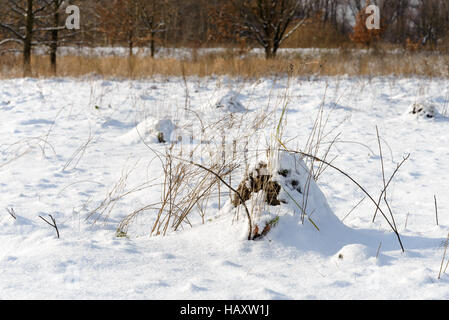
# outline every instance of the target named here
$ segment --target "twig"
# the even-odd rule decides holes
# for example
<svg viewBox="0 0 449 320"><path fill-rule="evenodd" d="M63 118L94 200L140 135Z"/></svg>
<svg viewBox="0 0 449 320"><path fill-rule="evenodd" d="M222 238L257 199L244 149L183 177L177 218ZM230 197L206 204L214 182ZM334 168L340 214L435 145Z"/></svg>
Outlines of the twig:
<svg viewBox="0 0 449 320"><path fill-rule="evenodd" d="M46 157L45 150L46 146L48 143L48 139L56 123L56 121L59 117L60 113L61 114L63 110L64 112L65 107L62 107L58 112L54 120L51 124L48 131L47 131L46 135L42 139L44 143L44 145L42 148L42 153L43 157Z"/></svg>
<svg viewBox="0 0 449 320"><path fill-rule="evenodd" d="M390 206L387 200L387 186L385 176L385 172L383 156L382 147L378 128L376 125L376 131L379 149L381 162L382 174L382 178L384 187L383 191L380 196L378 204L380 205L380 200L383 194L385 203L392 219L393 226L397 231L397 226ZM377 212L377 207L376 210L375 214L373 218L373 222L374 222ZM391 177L388 184L389 184L392 179ZM393 173L396 174L397 170Z"/></svg>
<svg viewBox="0 0 449 320"><path fill-rule="evenodd" d="M409 153L397 166L395 170L384 188L381 193L378 200L376 205L376 209L372 222L374 222L376 217L377 213L379 210L380 203L382 199L382 197L386 191L385 187L386 188L388 188L394 177L399 170L405 162L409 159L410 155Z"/></svg>
<svg viewBox="0 0 449 320"><path fill-rule="evenodd" d="M49 214L49 218L50 217L52 222L50 222L41 216L39 214L39 218L40 218L48 224L54 228L55 228L57 235L58 240L60 237L59 231L55 220L52 215Z"/></svg>
<svg viewBox="0 0 449 320"><path fill-rule="evenodd" d="M380 253L381 248L382 244L382 242L381 240L376 254L376 259L377 259Z"/></svg>
<svg viewBox="0 0 449 320"><path fill-rule="evenodd" d="M294 153L299 154L305 157L307 157L319 162L322 162L327 165L331 168L337 171L346 177L353 182L356 186L360 188L363 192L374 204L378 209L378 210L382 215L392 230L395 234L397 238L402 251L405 252L400 235L398 231L391 223L386 215L375 200L373 198L366 190L363 186L362 186L353 178L351 176L340 169L329 163L328 162L317 157L300 151L289 150L279 141L285 149L286 151Z"/></svg>
<svg viewBox="0 0 449 320"><path fill-rule="evenodd" d="M350 211L341 221L344 222L345 219L359 206L359 205L367 198L365 197L359 201Z"/></svg>
<svg viewBox="0 0 449 320"><path fill-rule="evenodd" d="M93 138L91 133L90 131L87 141L84 143L74 152L70 158L66 163L63 168L62 171L66 171L66 170L75 160L77 158L76 162L72 168L73 169L75 169L83 156L84 155L89 144L92 142Z"/></svg>
<svg viewBox="0 0 449 320"><path fill-rule="evenodd" d="M195 163L191 163L194 165L202 169L207 171L217 177L221 182L238 196L241 202L245 209L248 220L249 227L248 240L251 240L252 232L252 220L248 208L245 203L245 201L240 193L225 181L220 175L205 167L200 164Z"/></svg>
<svg viewBox="0 0 449 320"><path fill-rule="evenodd" d="M6 208L6 210L11 216L15 221L17 218L17 216L13 208Z"/></svg>
<svg viewBox="0 0 449 320"><path fill-rule="evenodd" d="M251 240L253 227L252 226L252 221L250 213L248 208L245 203L245 201L240 193L225 181L219 174L208 168L200 164L188 160L173 156L176 159L183 162L189 163L195 166L212 174L234 193L235 193L244 207L248 220L249 227L248 240Z"/></svg>
<svg viewBox="0 0 449 320"><path fill-rule="evenodd" d="M443 256L442 261L440 267L439 276L438 274L438 279L442 278L441 277L442 270L444 263L449 242L449 232L448 235L446 239L444 247L445 247ZM449 260L448 263L449 265ZM446 268L447 270L447 265Z"/></svg>
<svg viewBox="0 0 449 320"><path fill-rule="evenodd" d="M373 150L368 146L367 145L356 141L340 140L335 140L337 141L327 142L321 142L321 144L338 144L343 143L352 144L356 144L364 147L373 155L375 154Z"/></svg>
<svg viewBox="0 0 449 320"><path fill-rule="evenodd" d="M448 270L449 264L449 259L448 261L445 268L444 273L446 273L447 268Z"/></svg>
<svg viewBox="0 0 449 320"><path fill-rule="evenodd" d="M379 133L377 125L376 127L376 131L378 143L379 150L380 154L381 166L382 172L382 176L384 187L384 196L386 199L387 195L386 188L385 171L383 157L382 148Z"/></svg>
<svg viewBox="0 0 449 320"><path fill-rule="evenodd" d="M434 196L435 212L436 220L436 224L438 227L439 223L438 216L438 212L437 199L435 194Z"/></svg>
<svg viewBox="0 0 449 320"><path fill-rule="evenodd" d="M4 167L14 161L20 158L30 152L30 150L26 150L26 151L22 153L14 158L9 160L2 164L0 164L0 168Z"/></svg>
<svg viewBox="0 0 449 320"><path fill-rule="evenodd" d="M405 231L407 228L408 221L409 215L411 213L408 212L406 217L404 229Z"/></svg>

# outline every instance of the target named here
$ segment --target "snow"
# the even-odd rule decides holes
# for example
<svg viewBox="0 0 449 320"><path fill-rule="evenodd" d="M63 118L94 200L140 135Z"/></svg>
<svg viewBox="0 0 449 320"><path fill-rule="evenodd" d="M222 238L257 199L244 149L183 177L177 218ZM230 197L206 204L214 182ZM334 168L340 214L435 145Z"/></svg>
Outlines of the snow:
<svg viewBox="0 0 449 320"><path fill-rule="evenodd" d="M196 55L201 57L202 56L213 54L224 54L231 51L235 52L239 52L239 49L232 49L219 47L215 48L202 48L194 49L186 47L178 47L174 48L166 47L157 47L155 54L155 58L189 59ZM116 46L117 47L87 47L83 46L73 47L67 47L63 46L58 48L58 56L78 56L101 57L112 57L116 56L121 57L125 57L129 55L129 48ZM277 51L281 54L299 54L314 55L322 53L337 53L339 49L308 48L282 48ZM138 47L133 49L133 54L141 56L148 57L151 55L151 49L147 47ZM264 48L253 48L248 51L248 55L264 57ZM44 47L36 46L33 49L33 54L42 55L48 54L48 48ZM366 50L361 49L353 52L366 52Z"/></svg>
<svg viewBox="0 0 449 320"><path fill-rule="evenodd" d="M247 111L247 110L243 105L240 100L241 98L238 92L230 91L217 101L214 107L219 110L223 112L238 113L243 113Z"/></svg>
<svg viewBox="0 0 449 320"><path fill-rule="evenodd" d="M294 217L299 217L305 213L316 224L314 227L324 231L323 233L333 233L340 223L330 208L324 195L314 180L311 173L308 169L305 162L301 159L300 155L283 151L275 154L273 159L275 171L274 180L279 182L282 186L279 198L288 203L289 212L292 212ZM285 176L279 173L283 170L288 170ZM297 181L299 185L295 188L293 185L293 181ZM328 232L324 228L325 225Z"/></svg>
<svg viewBox="0 0 449 320"><path fill-rule="evenodd" d="M440 116L436 107L432 104L431 104L424 101L422 102L418 102L413 104L409 111L409 114L415 115L416 117L429 118L440 117Z"/></svg>
<svg viewBox="0 0 449 320"><path fill-rule="evenodd" d="M237 48L224 48L220 47L212 48L200 48L178 47L174 48L168 47L157 47L154 58L158 59L162 58L169 59L182 59L187 60L209 55L214 55L227 54L231 52L238 56L243 57L247 56L256 57L264 57L265 53L264 48L257 47L255 48L249 48L243 52ZM72 47L62 46L58 48L58 56L76 56L99 57L128 57L130 48L117 46L113 47L90 47L82 46ZM315 57L320 55L333 54L337 54L340 49L332 48L280 48L277 55L284 56L310 56ZM138 47L133 49L133 54L142 57L151 57L151 49L147 47ZM44 55L48 54L48 47L33 46L33 54L38 55ZM357 55L367 54L368 49L348 49L352 54ZM389 54L403 54L403 50L398 49L386 50Z"/></svg>
<svg viewBox="0 0 449 320"><path fill-rule="evenodd" d="M172 134L175 131L176 127L170 119L161 119L147 118L130 131L119 138L125 144L135 144L140 143L144 141L148 143L165 142L170 142Z"/></svg>
<svg viewBox="0 0 449 320"><path fill-rule="evenodd" d="M383 299L449 299L449 272L437 279L444 251L443 245L449 231L447 180L449 158L447 104L449 83L447 79L401 78L312 78L243 80L224 78L188 78L186 91L182 78L158 78L142 80L105 80L87 77L80 79L17 79L0 81L0 111L3 120L0 131L0 218L0 299ZM386 175L390 175L405 155L410 156L393 180L387 194L405 249L402 253L396 237L382 216L378 215L373 224L374 205L367 199L350 212L366 195L346 177L329 167L311 187L310 216L320 230L306 220L303 224L292 202L282 209L264 208L267 214L280 215L278 223L265 237L255 241L247 241L248 224L241 212L236 220L227 191L222 189L220 211L216 195L207 205L205 224L196 213L191 218L192 225L164 236L149 237L155 212L147 211L133 220L125 237L117 234L117 227L127 215L160 199L162 165L151 148L163 152L168 146L152 138L153 132L167 129L167 136L182 137L183 154L203 148L205 154L225 136L225 149L228 154L234 149L232 141L237 140L237 157L244 157L243 149L249 149L248 163L266 160L265 148L273 143L273 136L286 100L288 104L283 141L292 149L303 149L314 126L317 113L322 109L327 120L326 132L330 132L322 142L325 147L340 133L327 159L350 175L377 198L383 187L376 126L381 137ZM239 103L247 110L243 113L215 112L214 104L230 92L237 93ZM415 101L424 101L436 107L437 117L430 119L407 114ZM55 230L38 217L55 217L61 235L58 240ZM231 178L234 188L241 181L244 171L239 168ZM93 211L106 199L112 200L103 215ZM278 166L301 160L288 153ZM298 170L296 178L303 184L308 171ZM439 225L435 218L434 195L438 199ZM13 218L4 208L13 208L18 218Z"/></svg>

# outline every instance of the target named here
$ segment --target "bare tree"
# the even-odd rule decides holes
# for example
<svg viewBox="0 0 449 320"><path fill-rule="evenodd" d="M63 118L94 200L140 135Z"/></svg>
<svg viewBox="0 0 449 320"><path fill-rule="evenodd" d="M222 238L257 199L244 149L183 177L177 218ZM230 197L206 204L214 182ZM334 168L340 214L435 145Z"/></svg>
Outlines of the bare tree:
<svg viewBox="0 0 449 320"><path fill-rule="evenodd" d="M142 42L143 39L141 29L139 22L140 12L139 0L114 0L108 5L99 3L97 10L100 21L100 30L107 38L112 45L116 42L127 44L129 51L129 56L132 56L134 47Z"/></svg>
<svg viewBox="0 0 449 320"><path fill-rule="evenodd" d="M231 10L228 14L229 18L239 35L255 42L264 48L266 59L275 57L278 49L289 36L305 23L307 15L306 5L306 1L294 0L230 0Z"/></svg>
<svg viewBox="0 0 449 320"><path fill-rule="evenodd" d="M418 13L416 27L418 33L424 44L429 43L433 45L436 45L440 39L444 38L448 34L449 22L449 4L447 0L419 0Z"/></svg>
<svg viewBox="0 0 449 320"><path fill-rule="evenodd" d="M60 12L61 8L65 1L63 0L51 0L50 6L51 14L51 26L49 30L51 34L50 46L49 44L50 53L49 51L50 59L51 69L54 74L56 74L57 68L57 50L59 45L60 37L60 31L64 30L64 26L60 26Z"/></svg>
<svg viewBox="0 0 449 320"><path fill-rule="evenodd" d="M158 38L157 35L163 33L161 32L166 32L165 15L164 16L166 3L162 1L154 0L138 0L139 6L139 10L142 26L146 35L142 38L148 39L150 43L151 57L155 57L155 45Z"/></svg>
<svg viewBox="0 0 449 320"><path fill-rule="evenodd" d="M10 37L0 42L0 45L11 43L19 44L22 48L23 62L23 70L24 76L29 76L31 73L31 59L32 47L37 43L33 42L35 33L39 32L39 27L37 26L39 17L38 14L42 13L47 7L49 5L49 1L43 0L8 0L1 4L8 11L7 15L1 17L0 28L7 32Z"/></svg>
<svg viewBox="0 0 449 320"><path fill-rule="evenodd" d="M40 44L47 45L49 49L50 62L52 74L56 74L57 68L57 53L59 46L63 43L69 43L73 44L76 43L72 41L79 32L75 29L69 31L65 25L65 20L63 17L65 13L64 10L69 5L69 1L65 0L46 0L49 4L45 13L47 14L43 16L44 27L37 30L42 31L41 39L38 40ZM77 1L71 1L70 4L80 4L84 0L79 0Z"/></svg>
<svg viewBox="0 0 449 320"><path fill-rule="evenodd" d="M362 9L365 5L365 2L367 1L361 0L346 0L346 4L351 10L354 16L358 16L357 15Z"/></svg>

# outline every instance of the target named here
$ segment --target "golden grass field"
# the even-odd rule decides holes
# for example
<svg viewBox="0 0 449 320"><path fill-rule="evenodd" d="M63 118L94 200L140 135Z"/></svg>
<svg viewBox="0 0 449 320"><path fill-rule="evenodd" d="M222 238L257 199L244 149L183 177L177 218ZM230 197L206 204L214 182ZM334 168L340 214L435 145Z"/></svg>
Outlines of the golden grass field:
<svg viewBox="0 0 449 320"><path fill-rule="evenodd" d="M252 55L241 56L232 52L201 55L192 55L190 59L158 58L154 59L137 55L130 57L113 56L101 57L77 56L64 56L58 57L58 70L56 74L52 74L48 56L42 55L33 55L32 60L33 77L78 77L88 75L98 75L107 78L128 78L137 79L158 76L197 76L201 77L227 75L235 77L254 78L280 75L289 73L293 76L336 76L340 75L357 76L412 76L435 77L449 77L449 54L445 53L420 51L415 52L403 51L388 51L384 50L364 51L338 49L323 51L318 54L303 54L295 53L278 55L275 59L266 60L264 57ZM0 78L12 78L23 77L21 55L5 55L0 57Z"/></svg>

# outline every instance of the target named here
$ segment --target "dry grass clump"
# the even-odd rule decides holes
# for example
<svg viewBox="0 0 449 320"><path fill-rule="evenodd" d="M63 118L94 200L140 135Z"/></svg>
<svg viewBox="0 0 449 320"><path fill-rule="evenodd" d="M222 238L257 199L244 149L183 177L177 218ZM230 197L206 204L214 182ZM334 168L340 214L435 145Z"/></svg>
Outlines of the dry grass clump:
<svg viewBox="0 0 449 320"><path fill-rule="evenodd" d="M193 165L175 156L170 153L166 153L161 159L163 161L164 179L161 192L161 201L148 205L137 210L126 216L121 222L118 228L117 234L126 234L129 226L137 216L147 211L156 212L155 220L150 231L150 235L165 235L170 231L176 231L180 229L185 225L192 226L190 219L191 215L195 212L199 213L204 224L205 220L205 210L214 190L219 182L216 176ZM215 164L210 169L217 173L222 179L232 172L232 168Z"/></svg>
<svg viewBox="0 0 449 320"><path fill-rule="evenodd" d="M237 115L225 114L217 120L209 122L196 113L192 120L197 130L185 126L185 134L190 135L190 140L183 141L181 137L169 143L164 143L157 146L146 144L150 153L155 155L160 162L162 169L161 176L157 178L158 184L154 186L160 189L160 199L139 208L122 219L117 230L117 236L127 236L130 226L137 222L138 217L145 216L150 219L149 236L163 236L198 223L204 223L211 218L211 205L218 203L219 210L235 190L232 186L232 175L239 175L248 160L246 156L240 157L236 156L244 146L261 128L265 127L268 117L265 110L261 109L257 114L251 115L244 113ZM228 141L225 132L235 130L239 132L239 140ZM253 118L252 126L245 125L248 116ZM98 216L107 217L104 210L96 210Z"/></svg>
<svg viewBox="0 0 449 320"><path fill-rule="evenodd" d="M285 74L288 70L293 69L292 76L336 76L340 75L357 76L388 76L392 75L405 76L449 77L449 54L420 51L416 52L387 51L381 50L368 51L348 49L335 49L333 50L312 51L308 53L289 53L281 54L275 59L267 60L263 57L255 54L240 55L232 50L223 52L198 56L194 54L191 59L160 58L156 59L141 56L127 57L114 56L100 57L78 56L63 56L58 58L58 77L77 77L94 74L108 78L128 78L137 79L158 76L197 76L201 77L227 75L235 77L255 78ZM0 78L13 78L22 77L21 56L5 55L0 57ZM48 57L44 56L33 56L32 63L33 75L37 77L50 77L55 76L51 70Z"/></svg>

